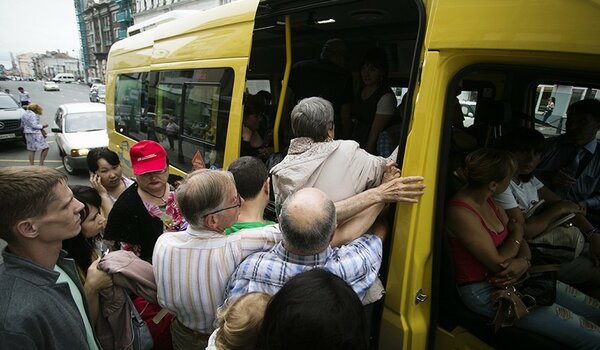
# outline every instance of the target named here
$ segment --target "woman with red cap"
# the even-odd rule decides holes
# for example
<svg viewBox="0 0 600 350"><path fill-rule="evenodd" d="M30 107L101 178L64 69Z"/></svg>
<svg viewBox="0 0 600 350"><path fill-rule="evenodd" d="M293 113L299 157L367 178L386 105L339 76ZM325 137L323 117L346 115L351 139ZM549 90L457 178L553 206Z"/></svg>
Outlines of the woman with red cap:
<svg viewBox="0 0 600 350"><path fill-rule="evenodd" d="M152 254L156 240L165 231L177 231L183 228L186 224L175 203L175 195L167 181L169 176L167 155L165 150L159 143L149 140L143 140L132 146L130 150L130 155L133 171L137 182L124 191L114 205L108 218L104 239L113 242L113 247L132 251L142 259L151 262Z"/></svg>

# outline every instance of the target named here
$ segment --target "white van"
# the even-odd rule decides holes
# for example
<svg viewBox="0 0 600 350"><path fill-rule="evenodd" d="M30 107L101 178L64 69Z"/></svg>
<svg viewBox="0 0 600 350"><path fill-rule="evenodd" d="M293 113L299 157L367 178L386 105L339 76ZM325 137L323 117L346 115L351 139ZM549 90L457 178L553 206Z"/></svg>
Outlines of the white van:
<svg viewBox="0 0 600 350"><path fill-rule="evenodd" d="M61 74L57 74L52 80L55 82L67 83L71 83L75 81L74 75L70 73L59 73Z"/></svg>

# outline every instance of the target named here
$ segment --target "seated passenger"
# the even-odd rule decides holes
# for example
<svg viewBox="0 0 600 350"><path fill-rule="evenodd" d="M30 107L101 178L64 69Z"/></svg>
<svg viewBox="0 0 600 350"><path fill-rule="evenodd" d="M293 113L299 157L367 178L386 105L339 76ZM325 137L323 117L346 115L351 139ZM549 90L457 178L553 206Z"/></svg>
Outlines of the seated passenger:
<svg viewBox="0 0 600 350"><path fill-rule="evenodd" d="M218 328L212 333L208 343L207 350L225 350L248 349L254 349L258 334L261 328L265 310L271 298L269 294L257 292L246 294L219 309L217 313L217 322Z"/></svg>
<svg viewBox="0 0 600 350"><path fill-rule="evenodd" d="M206 347L210 335L215 329L214 322L217 309L223 302L226 283L231 274L241 261L252 253L271 249L281 238L278 228L274 226L246 229L231 235L224 235L223 231L238 221L239 209L243 201L236 189L233 177L229 172L203 169L192 172L177 189L177 201L183 215L189 224L188 230L177 232L167 232L158 238L153 255L153 267L156 280L159 304L174 315L171 329L174 349L201 349Z"/></svg>
<svg viewBox="0 0 600 350"><path fill-rule="evenodd" d="M241 206L238 221L233 225L224 231L226 235L247 228L253 228L276 224L272 221L264 220L264 213L269 201L269 181L268 172L264 163L255 157L244 156L239 158L231 163L227 170L233 174L237 191L244 200Z"/></svg>
<svg viewBox="0 0 600 350"><path fill-rule="evenodd" d="M424 179L418 176L400 177L394 163L384 158L372 155L361 149L356 142L347 140L335 140L333 106L322 98L314 97L301 100L291 113L292 129L296 138L292 140L286 157L271 170L276 208L279 208L289 195L304 187L315 187L325 192L329 198L338 204L341 200L348 200L367 189L377 186L384 180L384 173L388 170L389 178L401 187L400 191L406 191L406 196L400 200L414 204L422 193L424 185L416 183ZM377 201L372 205L354 200L354 206L361 206L349 216L343 216L338 211L338 233L333 238L339 242L348 242L366 232L372 225L384 206L384 201ZM395 160L397 151L389 158Z"/></svg>
<svg viewBox="0 0 600 350"><path fill-rule="evenodd" d="M509 217L516 220L524 225L524 233L525 239L530 240L545 234L550 225L565 215L573 213L577 215L572 220L573 224L585 233L595 229L582 213L581 209L576 203L566 200L562 200L534 176L533 172L540 160L544 147L545 140L543 135L534 129L526 128L518 128L505 135L500 141L500 148L511 152L517 163L517 170L513 176L507 189L503 192L494 196L495 200L503 207ZM568 284L600 287L600 266L594 266L594 257L599 253L594 250L600 248L600 244L594 244L585 248L583 253L574 260L561 265L558 276L561 281ZM540 200L544 200L542 210L529 216L524 214ZM600 235L591 235L590 239L593 241L600 240ZM589 248L593 249L590 256Z"/></svg>
<svg viewBox="0 0 600 350"><path fill-rule="evenodd" d="M490 296L498 289L514 285L529 268L530 250L524 238L524 231L521 223L509 219L502 207L497 206L492 196L505 191L517 166L511 155L502 150L481 149L468 155L465 161L464 173L467 183L449 202L447 210L447 225L456 273L456 281L461 299L466 306L474 312L492 319L496 313ZM600 310L598 301L581 293L561 282L557 282L556 302L549 306L538 306L521 319L514 322L514 326L537 333L565 344L572 348L583 349L600 348Z"/></svg>
<svg viewBox="0 0 600 350"><path fill-rule="evenodd" d="M600 157L599 142L596 135L600 129L600 100L586 99L574 103L567 109L566 133L552 138L548 139L546 152L544 153L536 174L546 185L562 198L567 199L579 204L590 222L596 226L600 225ZM600 248L596 257L600 261Z"/></svg>
<svg viewBox="0 0 600 350"><path fill-rule="evenodd" d="M376 154L377 140L381 132L389 126L393 118L397 102L393 92L387 83L388 66L386 52L380 49L375 48L368 51L365 56L361 65L360 71L361 77L361 86L352 106L352 118L356 120L356 124L354 127L352 138L359 143L361 148L372 154Z"/></svg>
<svg viewBox="0 0 600 350"><path fill-rule="evenodd" d="M134 181L122 175L122 170L118 154L105 147L100 148L95 148L90 150L87 156L87 163L90 174L90 185L98 192L102 199L102 214L107 218L114 203L125 190L134 183Z"/></svg>
<svg viewBox="0 0 600 350"><path fill-rule="evenodd" d="M265 312L262 329L259 335L257 349L270 350L366 350L368 346L368 338L365 331L365 316L359 300L356 295L344 280L333 274L317 268L291 278L278 293L274 295Z"/></svg>
<svg viewBox="0 0 600 350"><path fill-rule="evenodd" d="M225 289L225 298L236 298L246 293L258 291L274 294L293 276L316 267L320 267L342 278L351 285L358 297L362 300L377 278L382 257L382 242L386 235L386 230L380 230L373 234L365 234L345 245L335 248L330 246L336 225L336 210L334 204L325 193L315 188L304 188L293 194L284 202L280 216L280 225L283 237L283 242L278 243L273 250L252 254L242 262L231 276Z"/></svg>

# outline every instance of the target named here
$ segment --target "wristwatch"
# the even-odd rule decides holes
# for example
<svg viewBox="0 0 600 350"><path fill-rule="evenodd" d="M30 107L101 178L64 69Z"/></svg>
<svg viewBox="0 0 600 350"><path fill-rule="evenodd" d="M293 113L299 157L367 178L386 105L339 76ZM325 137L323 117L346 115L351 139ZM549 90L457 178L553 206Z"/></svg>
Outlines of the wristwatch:
<svg viewBox="0 0 600 350"><path fill-rule="evenodd" d="M600 234L600 229L596 228L594 228L585 232L584 235L586 239L587 240L589 241L593 234Z"/></svg>

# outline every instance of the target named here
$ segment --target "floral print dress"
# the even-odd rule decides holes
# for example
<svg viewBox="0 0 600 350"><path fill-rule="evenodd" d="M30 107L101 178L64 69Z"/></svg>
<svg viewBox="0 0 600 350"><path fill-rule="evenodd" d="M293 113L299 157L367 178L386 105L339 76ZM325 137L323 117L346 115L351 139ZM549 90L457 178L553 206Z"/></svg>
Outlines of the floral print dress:
<svg viewBox="0 0 600 350"><path fill-rule="evenodd" d="M176 199L175 192L171 191L169 194L165 205L160 206L143 202L146 209L151 216L159 218L163 223L163 232L172 232L181 231L187 229L188 223L184 218L178 206ZM134 252L138 256L140 256L141 250L140 245L126 242L120 242L121 249Z"/></svg>

